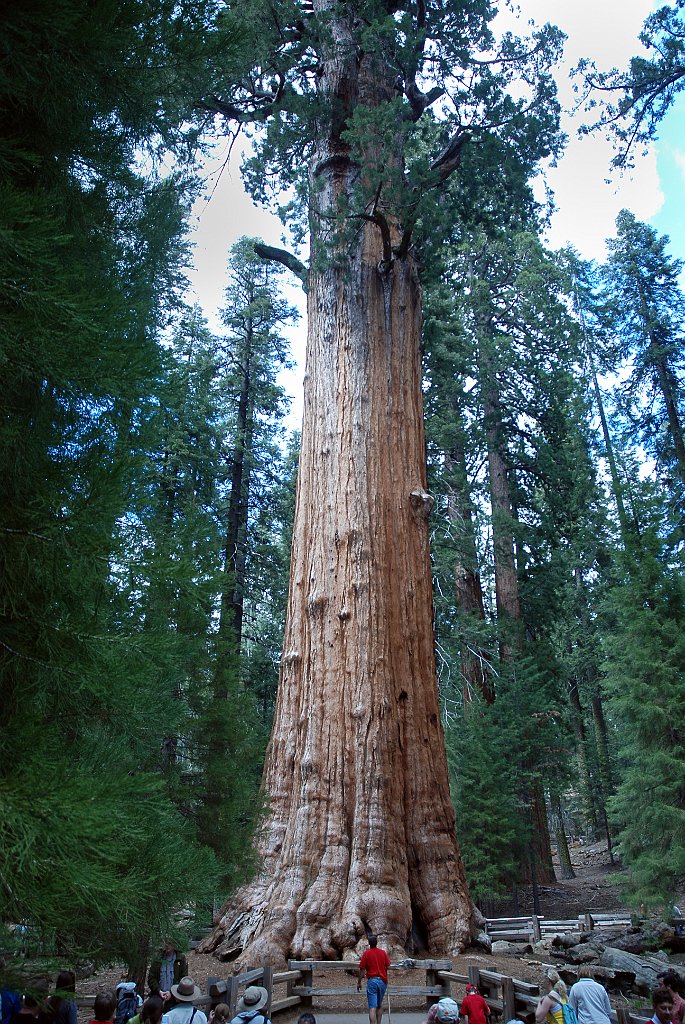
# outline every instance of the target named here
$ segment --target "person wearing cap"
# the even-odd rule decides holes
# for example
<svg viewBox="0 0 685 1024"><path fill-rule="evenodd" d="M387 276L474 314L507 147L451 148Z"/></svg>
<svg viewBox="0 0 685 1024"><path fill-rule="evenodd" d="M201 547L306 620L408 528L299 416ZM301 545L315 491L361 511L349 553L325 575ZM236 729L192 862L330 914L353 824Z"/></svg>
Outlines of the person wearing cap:
<svg viewBox="0 0 685 1024"><path fill-rule="evenodd" d="M201 990L195 984L191 977L187 976L181 978L178 984L171 985L171 996L175 1004L165 1015L167 1024L207 1024L207 1018L204 1012L193 1005L202 995Z"/></svg>
<svg viewBox="0 0 685 1024"><path fill-rule="evenodd" d="M468 1024L488 1024L490 1017L490 1009L487 1003L474 984L467 984L465 997L462 1001L460 1009L460 1014L467 1019Z"/></svg>
<svg viewBox="0 0 685 1024"><path fill-rule="evenodd" d="M269 1018L263 1011L269 1001L269 992L261 986L249 986L244 992L242 997L238 1000L236 1016L232 1019L231 1024L271 1024Z"/></svg>
<svg viewBox="0 0 685 1024"><path fill-rule="evenodd" d="M362 954L359 965L359 976L357 984L357 991L361 990L361 982L365 974L367 978L367 998L370 1024L381 1024L383 1009L382 1005L388 982L387 971L390 964L390 959L385 951L377 948L377 935L368 935L369 949Z"/></svg>
<svg viewBox="0 0 685 1024"><path fill-rule="evenodd" d="M459 1020L459 1004L453 999L449 997L444 997L433 1004L429 1009L425 1024L458 1024Z"/></svg>

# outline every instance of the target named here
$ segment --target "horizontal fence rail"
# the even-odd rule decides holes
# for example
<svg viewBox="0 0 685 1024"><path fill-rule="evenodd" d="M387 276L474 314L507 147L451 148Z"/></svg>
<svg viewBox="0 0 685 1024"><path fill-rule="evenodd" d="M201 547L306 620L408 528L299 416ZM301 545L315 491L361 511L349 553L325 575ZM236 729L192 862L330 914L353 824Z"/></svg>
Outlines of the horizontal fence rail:
<svg viewBox="0 0 685 1024"><path fill-rule="evenodd" d="M632 921L631 916L622 911L613 913L597 914L586 913L572 919L552 919L539 915L516 917L492 918L486 919L486 932L494 941L498 940L536 942L546 938L571 932L587 933L597 930L631 926Z"/></svg>

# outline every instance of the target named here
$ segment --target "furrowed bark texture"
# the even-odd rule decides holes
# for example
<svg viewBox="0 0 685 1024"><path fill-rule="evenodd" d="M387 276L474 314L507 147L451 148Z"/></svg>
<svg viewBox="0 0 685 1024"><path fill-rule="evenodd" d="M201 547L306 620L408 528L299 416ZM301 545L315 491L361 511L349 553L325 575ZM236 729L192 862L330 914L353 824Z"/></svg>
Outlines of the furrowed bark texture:
<svg viewBox="0 0 685 1024"><path fill-rule="evenodd" d="M271 808L261 844L263 869L257 881L238 894L208 945L229 956L233 947L244 947L243 962L280 964L287 958L337 958L352 955L371 929L389 951L404 949L411 931L423 937L430 951L457 951L478 931L455 836L435 670L427 517L433 501L427 496L420 362L421 296L414 263L409 255L387 266L387 233L399 242L400 226L384 215L386 246L378 223L359 219L359 228L323 269L310 272L304 412L285 640L275 718L264 777ZM360 63L344 13L331 22L332 46L326 55L322 84L342 112L392 96L392 89L365 57ZM360 172L339 136L345 120L333 118L321 131L312 170L312 234L314 247L343 194L350 195Z"/></svg>

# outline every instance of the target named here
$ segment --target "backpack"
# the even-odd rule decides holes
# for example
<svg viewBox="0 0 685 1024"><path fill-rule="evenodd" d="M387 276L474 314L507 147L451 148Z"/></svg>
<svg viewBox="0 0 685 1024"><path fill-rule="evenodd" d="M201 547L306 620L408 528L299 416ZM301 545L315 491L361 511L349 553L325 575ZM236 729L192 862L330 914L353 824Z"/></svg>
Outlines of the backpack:
<svg viewBox="0 0 685 1024"><path fill-rule="evenodd" d="M138 1011L138 998L134 987L122 987L118 990L116 1012L114 1020L116 1024L127 1024L131 1017L135 1016Z"/></svg>
<svg viewBox="0 0 685 1024"><path fill-rule="evenodd" d="M562 1011L563 1024L578 1024L578 1021L576 1013L574 1009L569 1002L563 1002L556 992L550 994L550 996L554 994L557 998Z"/></svg>
<svg viewBox="0 0 685 1024"><path fill-rule="evenodd" d="M250 1011L243 1011L239 1014L231 1021L231 1024L270 1024L269 1019L259 1011L248 1010Z"/></svg>

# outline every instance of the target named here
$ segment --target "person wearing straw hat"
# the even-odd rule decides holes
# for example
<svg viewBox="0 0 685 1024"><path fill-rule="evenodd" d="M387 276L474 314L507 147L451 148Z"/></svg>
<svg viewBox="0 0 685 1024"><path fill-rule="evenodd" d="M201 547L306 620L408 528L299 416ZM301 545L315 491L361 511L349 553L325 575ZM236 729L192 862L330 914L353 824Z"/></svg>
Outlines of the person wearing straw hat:
<svg viewBox="0 0 685 1024"><path fill-rule="evenodd" d="M269 995L268 990L260 986L249 986L238 1001L237 1007L238 1013L232 1020L230 1024L272 1024L267 1015L261 1012L266 1006L269 1001Z"/></svg>
<svg viewBox="0 0 685 1024"><path fill-rule="evenodd" d="M199 1000L202 994L200 989L189 976L184 976L178 983L171 986L171 996L175 1005L165 1014L166 1024L207 1024L207 1018L204 1012L192 1004Z"/></svg>

